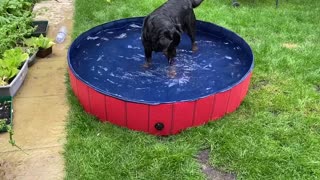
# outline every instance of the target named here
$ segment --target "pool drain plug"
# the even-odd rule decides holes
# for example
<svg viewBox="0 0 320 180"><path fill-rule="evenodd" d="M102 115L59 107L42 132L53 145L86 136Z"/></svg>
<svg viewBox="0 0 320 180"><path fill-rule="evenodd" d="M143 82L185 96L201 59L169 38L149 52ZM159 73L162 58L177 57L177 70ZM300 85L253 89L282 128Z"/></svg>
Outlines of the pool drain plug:
<svg viewBox="0 0 320 180"><path fill-rule="evenodd" d="M156 123L154 127L158 130L160 131L161 130L164 128L164 124L159 122L157 123Z"/></svg>

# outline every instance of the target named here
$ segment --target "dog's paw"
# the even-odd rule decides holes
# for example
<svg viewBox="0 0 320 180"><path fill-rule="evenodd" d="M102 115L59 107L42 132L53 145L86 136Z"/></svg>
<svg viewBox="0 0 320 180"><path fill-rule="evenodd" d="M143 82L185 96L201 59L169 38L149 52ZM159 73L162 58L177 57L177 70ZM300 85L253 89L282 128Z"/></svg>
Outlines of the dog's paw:
<svg viewBox="0 0 320 180"><path fill-rule="evenodd" d="M171 66L170 68L169 66L168 74L167 74L169 78L173 78L172 79L176 77L177 73L175 67Z"/></svg>
<svg viewBox="0 0 320 180"><path fill-rule="evenodd" d="M150 68L151 67L151 63L149 63L147 62L143 64L143 68Z"/></svg>
<svg viewBox="0 0 320 180"><path fill-rule="evenodd" d="M192 52L194 52L198 51L198 46L195 44L193 44L192 47Z"/></svg>

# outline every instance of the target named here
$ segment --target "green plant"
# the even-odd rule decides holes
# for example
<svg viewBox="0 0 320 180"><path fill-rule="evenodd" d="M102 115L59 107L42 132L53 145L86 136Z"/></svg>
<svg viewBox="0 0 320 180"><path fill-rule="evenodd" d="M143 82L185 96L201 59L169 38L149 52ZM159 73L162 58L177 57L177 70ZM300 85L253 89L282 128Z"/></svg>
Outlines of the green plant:
<svg viewBox="0 0 320 180"><path fill-rule="evenodd" d="M49 48L55 44L50 38L46 37L45 38L42 34L38 37L31 37L31 38L26 40L25 42L27 46L32 47L45 49Z"/></svg>
<svg viewBox="0 0 320 180"><path fill-rule="evenodd" d="M34 54L38 51L39 48L34 46L33 44L31 40L32 39L26 39L23 41L23 45L22 48L24 51L25 52L30 56Z"/></svg>
<svg viewBox="0 0 320 180"><path fill-rule="evenodd" d="M7 121L4 119L0 119L0 130L4 130L3 129L7 131L9 134L9 143L13 145L13 146L15 145L15 141L13 139L13 133L14 135L11 125L7 125L5 122Z"/></svg>
<svg viewBox="0 0 320 180"><path fill-rule="evenodd" d="M12 128L12 125L8 125L6 124L4 119L0 119L0 130L5 129L9 134L9 142L11 145L16 147L24 152L22 148L18 146L13 138L14 132ZM25 153L27 154L26 151Z"/></svg>
<svg viewBox="0 0 320 180"><path fill-rule="evenodd" d="M0 45L0 55L6 50L15 47L19 41L23 40L24 37L30 35L35 29L31 26L32 18L32 14L31 9L33 2L30 0L1 0L0 3L0 40L1 38Z"/></svg>
<svg viewBox="0 0 320 180"><path fill-rule="evenodd" d="M29 53L29 56L31 56L37 52L38 50L38 48L36 47L24 47L23 50L24 48L24 53L25 51L28 55Z"/></svg>
<svg viewBox="0 0 320 180"><path fill-rule="evenodd" d="M0 86L4 86L8 84L9 84L9 80L18 74L19 70L19 68L22 64L22 63L28 59L29 55L26 53L20 48L16 48L14 49L6 50L3 55L3 59L0 59Z"/></svg>

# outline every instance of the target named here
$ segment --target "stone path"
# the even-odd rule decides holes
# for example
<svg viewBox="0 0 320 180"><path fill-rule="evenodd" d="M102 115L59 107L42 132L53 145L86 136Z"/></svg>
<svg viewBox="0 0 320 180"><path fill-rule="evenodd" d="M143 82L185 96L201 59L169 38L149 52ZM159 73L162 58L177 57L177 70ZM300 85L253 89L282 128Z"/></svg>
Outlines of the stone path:
<svg viewBox="0 0 320 180"><path fill-rule="evenodd" d="M65 140L65 126L68 107L65 94L66 90L64 82L67 65L66 56L71 40L70 36L72 28L73 0L50 0L39 3L34 7L35 19L44 20L49 20L49 28L48 37L54 38L59 28L63 25L67 26L69 34L66 41L62 44L58 44L53 47L53 54L46 58L40 59L30 68L26 79L22 87L14 98L14 138L16 142L25 152L11 146L8 142L8 133L0 134L0 179L24 179L40 180L51 179L63 179L64 175L64 162L62 154Z"/></svg>

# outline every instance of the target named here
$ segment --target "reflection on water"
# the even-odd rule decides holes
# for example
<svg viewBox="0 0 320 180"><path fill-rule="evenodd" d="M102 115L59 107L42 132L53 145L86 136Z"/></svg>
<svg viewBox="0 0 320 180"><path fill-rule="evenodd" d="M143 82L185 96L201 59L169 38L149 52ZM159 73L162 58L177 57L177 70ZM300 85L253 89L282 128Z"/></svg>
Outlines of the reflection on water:
<svg viewBox="0 0 320 180"><path fill-rule="evenodd" d="M194 99L211 94L222 89L229 87L241 79L247 72L250 67L246 61L249 58L242 52L242 48L238 45L229 40L221 39L207 33L197 32L197 42L199 49L195 54L191 50L190 39L185 35L182 36L181 42L177 50L177 55L173 66L169 66L167 60L162 53L153 53L152 66L147 69L142 67L145 61L144 56L144 50L142 46L140 35L141 31L141 24L128 24L128 26L114 30L103 30L86 37L77 47L79 52L71 57L73 67L80 77L100 91L130 100L144 102L169 102L183 100Z"/></svg>

